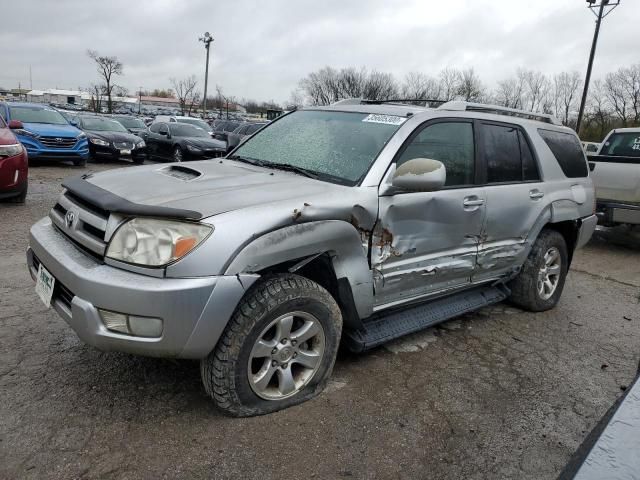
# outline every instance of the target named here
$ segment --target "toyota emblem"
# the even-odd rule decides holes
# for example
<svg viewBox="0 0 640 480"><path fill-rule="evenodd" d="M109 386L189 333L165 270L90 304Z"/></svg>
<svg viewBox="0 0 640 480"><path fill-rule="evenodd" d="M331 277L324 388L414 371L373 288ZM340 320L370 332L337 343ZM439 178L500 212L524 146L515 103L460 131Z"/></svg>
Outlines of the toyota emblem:
<svg viewBox="0 0 640 480"><path fill-rule="evenodd" d="M65 216L65 223L67 228L71 228L73 226L76 216L75 218L75 213L72 211L68 211Z"/></svg>

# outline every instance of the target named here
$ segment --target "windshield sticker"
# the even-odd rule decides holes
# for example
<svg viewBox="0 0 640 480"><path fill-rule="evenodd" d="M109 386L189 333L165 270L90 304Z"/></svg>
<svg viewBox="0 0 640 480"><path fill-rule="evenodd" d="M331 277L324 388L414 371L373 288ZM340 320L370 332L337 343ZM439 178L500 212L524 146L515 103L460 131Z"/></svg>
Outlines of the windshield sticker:
<svg viewBox="0 0 640 480"><path fill-rule="evenodd" d="M386 124L391 125L401 125L408 119L403 117L391 115L374 114L370 114L362 120L364 122Z"/></svg>
<svg viewBox="0 0 640 480"><path fill-rule="evenodd" d="M637 137L634 141L632 145L632 149L635 150L640 150L640 137Z"/></svg>

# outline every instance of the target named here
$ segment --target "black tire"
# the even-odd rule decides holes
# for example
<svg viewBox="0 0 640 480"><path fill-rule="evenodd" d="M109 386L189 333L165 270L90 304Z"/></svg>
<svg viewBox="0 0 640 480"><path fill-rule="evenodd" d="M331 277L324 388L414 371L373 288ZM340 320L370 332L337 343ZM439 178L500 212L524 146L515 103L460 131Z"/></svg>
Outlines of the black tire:
<svg viewBox="0 0 640 480"><path fill-rule="evenodd" d="M85 159L74 159L73 162L74 166L79 167L85 167L87 163L87 160Z"/></svg>
<svg viewBox="0 0 640 480"><path fill-rule="evenodd" d="M556 306L562 293L564 286L568 269L568 253L566 243L563 236L556 230L544 229L537 238L519 275L508 285L511 290L510 301L515 305L526 310L536 312L548 310ZM545 255L551 248L556 248L560 256L560 272L557 285L552 295L548 299L543 298L538 288L538 277L540 270L545 264Z"/></svg>
<svg viewBox="0 0 640 480"><path fill-rule="evenodd" d="M28 183L25 183L24 189L16 196L10 198L9 200L11 203L20 204L24 204L26 201L27 194L28 188Z"/></svg>
<svg viewBox="0 0 640 480"><path fill-rule="evenodd" d="M231 416L242 417L266 414L304 402L318 395L324 388L333 368L340 341L342 326L342 318L339 307L329 292L316 283L301 276L290 274L282 274L263 278L249 290L237 308L214 350L201 363L201 377L206 390L220 410ZM293 311L302 311L313 315L324 328L324 353L318 368L306 384L290 397L274 400L266 400L256 395L249 382L249 360L253 346L264 330L274 319Z"/></svg>

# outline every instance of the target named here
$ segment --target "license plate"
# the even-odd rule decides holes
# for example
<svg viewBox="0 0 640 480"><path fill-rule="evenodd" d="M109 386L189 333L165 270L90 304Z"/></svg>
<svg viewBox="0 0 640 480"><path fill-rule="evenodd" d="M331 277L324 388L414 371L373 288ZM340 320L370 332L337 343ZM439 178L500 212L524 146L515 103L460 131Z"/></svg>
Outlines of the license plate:
<svg viewBox="0 0 640 480"><path fill-rule="evenodd" d="M53 292L55 283L55 279L40 263L38 270L35 288L36 292L43 302L45 306L50 307Z"/></svg>
<svg viewBox="0 0 640 480"><path fill-rule="evenodd" d="M123 155L129 155L131 154L131 150L129 149L120 149L120 154Z"/></svg>

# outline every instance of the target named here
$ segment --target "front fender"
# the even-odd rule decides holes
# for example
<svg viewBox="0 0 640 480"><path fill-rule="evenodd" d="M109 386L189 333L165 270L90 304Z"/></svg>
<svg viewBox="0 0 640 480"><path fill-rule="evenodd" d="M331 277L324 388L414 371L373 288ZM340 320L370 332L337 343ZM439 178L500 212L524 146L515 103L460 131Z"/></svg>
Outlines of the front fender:
<svg viewBox="0 0 640 480"><path fill-rule="evenodd" d="M322 253L329 253L337 278L346 278L350 284L355 305L360 318L365 318L371 315L373 310L373 280L366 253L360 234L350 223L337 220L327 220L291 225L263 235L244 247L230 263L224 274L229 275L258 272L268 267Z"/></svg>

